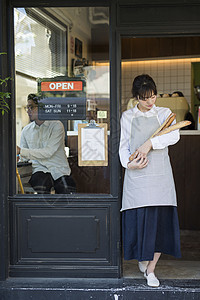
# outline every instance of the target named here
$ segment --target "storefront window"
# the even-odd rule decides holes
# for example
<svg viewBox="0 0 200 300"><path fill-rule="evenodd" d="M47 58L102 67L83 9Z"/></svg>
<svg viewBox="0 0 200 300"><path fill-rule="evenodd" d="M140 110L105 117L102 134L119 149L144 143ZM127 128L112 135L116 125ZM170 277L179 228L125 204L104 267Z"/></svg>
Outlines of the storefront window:
<svg viewBox="0 0 200 300"><path fill-rule="evenodd" d="M62 193L110 193L109 150L110 116L109 27L109 9L105 7L87 7L65 8L18 8L14 9L15 31L16 108L16 130L17 144L19 153L17 167L20 176L17 180L17 193Z"/></svg>

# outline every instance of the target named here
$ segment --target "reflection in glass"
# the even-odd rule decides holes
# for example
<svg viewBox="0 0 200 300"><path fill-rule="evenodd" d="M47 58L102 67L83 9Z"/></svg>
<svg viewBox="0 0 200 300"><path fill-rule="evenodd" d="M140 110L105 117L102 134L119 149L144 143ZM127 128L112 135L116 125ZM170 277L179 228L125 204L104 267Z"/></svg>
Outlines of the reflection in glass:
<svg viewBox="0 0 200 300"><path fill-rule="evenodd" d="M53 177L53 183L48 192L53 193L69 193L65 189L60 191L54 182L61 177L59 172L68 165L71 172L71 177L75 185L69 192L88 193L110 193L109 163L107 167L79 167L78 162L78 124L88 124L92 119L99 123L107 123L108 129L108 146L109 144L110 97L109 46L109 9L105 7L75 7L65 8L18 8L14 9L15 31L16 91L16 113L17 145L21 147L20 160L17 165L26 193L46 193L45 189L40 191L30 186L30 179L36 171L50 173L49 186ZM75 112L78 106L77 102L68 107L68 116L71 111L71 116L59 120L58 114L51 120L38 120L33 118L38 112L37 104L32 99L28 99L28 95L33 94L41 101L42 94L38 83L47 79L51 81L68 80L72 79L85 81L84 91L86 99L84 119L77 119ZM72 101L78 96L77 92L67 93L61 90L52 92L52 98L59 102L59 112L63 103L71 97ZM34 122L39 133L28 132L26 142L23 145L24 131L33 126ZM48 124L57 124L55 131L50 132L44 130L45 126L49 129ZM62 142L57 146L56 142L58 138L60 128L63 128ZM54 154L60 156L60 162L56 161ZM69 172L65 170L62 174L68 176ZM52 135L54 142L47 139ZM55 153L50 156L48 149ZM62 179L57 185L63 185ZM62 149L58 155L58 149ZM73 185L71 181L67 185ZM58 166L59 171L55 171Z"/></svg>

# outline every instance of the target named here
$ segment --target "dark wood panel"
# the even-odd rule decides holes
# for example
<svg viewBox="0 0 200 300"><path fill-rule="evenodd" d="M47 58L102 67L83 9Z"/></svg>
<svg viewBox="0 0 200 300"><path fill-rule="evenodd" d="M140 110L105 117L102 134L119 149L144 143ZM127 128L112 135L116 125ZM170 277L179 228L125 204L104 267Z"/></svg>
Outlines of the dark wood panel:
<svg viewBox="0 0 200 300"><path fill-rule="evenodd" d="M63 199L62 196L58 197L51 197L29 198L26 194L26 197L16 198L10 199L11 227L11 256L10 275L15 276L50 277L119 277L118 257L120 249L116 239L119 235L118 231L120 224L119 218L115 216L119 213L118 201L111 199L107 199L83 198Z"/></svg>
<svg viewBox="0 0 200 300"><path fill-rule="evenodd" d="M180 141L175 145L169 147L170 160L171 162L174 178L176 190L177 198L178 209L179 219L180 228L183 229L185 228L185 200L186 202L185 195L185 182L186 178L185 174L186 168L184 161L185 155L185 139L181 137Z"/></svg>
<svg viewBox="0 0 200 300"><path fill-rule="evenodd" d="M147 39L137 39L137 43L135 38L130 41L132 42L131 45L131 57L145 57L146 54L147 56L148 50L147 43ZM123 59L123 56L122 57Z"/></svg>
<svg viewBox="0 0 200 300"><path fill-rule="evenodd" d="M199 153L200 145L200 135L182 135L180 141L175 145L170 147L170 154L174 176L177 193L178 205L179 218L180 224L181 229L194 230L200 230L200 220L199 216L200 204L200 195L199 191L200 181L199 183L200 157Z"/></svg>
<svg viewBox="0 0 200 300"><path fill-rule="evenodd" d="M200 37L169 37L157 38L153 37L151 38L122 38L121 48L122 50L122 59L150 58L163 57L175 56L194 55L200 55Z"/></svg>
<svg viewBox="0 0 200 300"><path fill-rule="evenodd" d="M28 247L32 253L76 253L95 253L98 248L100 243L99 239L100 235L99 228L99 224L100 220L94 216L86 215L81 216L79 215L69 215L67 211L65 215L55 215L51 216L47 215L36 216L32 215L27 221L28 230L27 228L28 236L24 238L28 240Z"/></svg>
<svg viewBox="0 0 200 300"><path fill-rule="evenodd" d="M38 264L48 263L55 261L59 262L65 260L65 264L71 260L77 260L80 265L86 261L99 260L104 264L108 264L110 259L110 251L109 247L110 241L110 205L101 204L96 207L86 202L78 205L63 204L50 208L44 206L44 203L25 204L16 204L14 208L14 213L16 233L14 237L16 244L13 244L13 251L18 254L15 258L15 263L19 264L29 263L35 259Z"/></svg>
<svg viewBox="0 0 200 300"><path fill-rule="evenodd" d="M149 46L148 48L148 46L151 42L151 38L147 38L147 42L146 47L148 50L148 57L153 57L157 56L157 49L159 49L161 40L162 39L156 38L153 39L153 43L150 48Z"/></svg>
<svg viewBox="0 0 200 300"><path fill-rule="evenodd" d="M124 38L122 39L122 43L121 47L122 46L121 50L122 54L122 58L127 58L127 59L131 58L132 46L133 43L131 38Z"/></svg>
<svg viewBox="0 0 200 300"><path fill-rule="evenodd" d="M176 54L174 54L173 47L173 38L158 38L159 42L159 46L156 49L157 52L155 56L154 54L154 57L160 57L171 56L175 55L176 57ZM154 41L150 42L151 44L155 42ZM150 43L149 46L151 46Z"/></svg>
<svg viewBox="0 0 200 300"><path fill-rule="evenodd" d="M187 138L187 142L186 146L187 152L185 157L186 169L186 175L187 181L185 182L186 204L186 211L185 215L186 221L186 226L188 229L195 230L197 229L200 230L200 219L199 215L200 207L200 195L199 191L200 183L200 178L199 174L200 166L200 136L188 136Z"/></svg>
<svg viewBox="0 0 200 300"><path fill-rule="evenodd" d="M192 54L194 55L200 53L200 39L197 35L197 37L187 37L186 42L186 46L185 50L187 54L187 55L191 53Z"/></svg>
<svg viewBox="0 0 200 300"><path fill-rule="evenodd" d="M189 54L185 52L187 51L186 44L187 38L180 37L178 38L173 38L172 41L172 46L173 52L172 56L174 53L178 53L178 55L185 55ZM199 49L198 50L199 52Z"/></svg>

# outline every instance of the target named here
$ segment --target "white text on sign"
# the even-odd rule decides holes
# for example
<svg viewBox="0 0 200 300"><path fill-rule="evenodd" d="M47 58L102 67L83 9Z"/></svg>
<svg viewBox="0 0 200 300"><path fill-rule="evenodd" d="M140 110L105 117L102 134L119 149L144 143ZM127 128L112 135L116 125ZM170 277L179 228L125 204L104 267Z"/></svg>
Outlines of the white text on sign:
<svg viewBox="0 0 200 300"><path fill-rule="evenodd" d="M61 88L63 90L71 90L69 89L73 90L74 88L74 83L72 82L73 83L65 82L53 82L49 84L49 88L52 90L59 90Z"/></svg>

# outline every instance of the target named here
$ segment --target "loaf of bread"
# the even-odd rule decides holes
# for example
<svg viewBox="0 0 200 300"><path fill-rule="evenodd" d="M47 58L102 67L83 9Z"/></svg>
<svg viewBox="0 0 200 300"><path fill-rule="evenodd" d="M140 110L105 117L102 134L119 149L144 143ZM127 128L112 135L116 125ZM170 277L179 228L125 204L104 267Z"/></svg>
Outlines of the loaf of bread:
<svg viewBox="0 0 200 300"><path fill-rule="evenodd" d="M162 124L153 134L150 138L150 139L152 138L159 132L163 129L171 125L171 124L174 120L176 116L174 113L171 113L167 118Z"/></svg>
<svg viewBox="0 0 200 300"><path fill-rule="evenodd" d="M162 130L169 127L175 119L176 118L176 114L175 115L174 112L168 121L165 125Z"/></svg>
<svg viewBox="0 0 200 300"><path fill-rule="evenodd" d="M182 121L170 126L171 127L168 127L162 130L155 135L156 136L160 136L162 135L178 129L182 128L191 124L191 121L184 120L186 121Z"/></svg>
<svg viewBox="0 0 200 300"><path fill-rule="evenodd" d="M166 134L172 131L182 128L191 124L191 121L186 120L184 121L179 122L173 125L171 125L176 116L175 114L171 114L165 121L155 132L150 138L150 139L157 136L162 136L160 135ZM129 157L129 161L132 161L134 158L136 151ZM163 125L164 123L164 127ZM168 126L170 127L167 127Z"/></svg>

